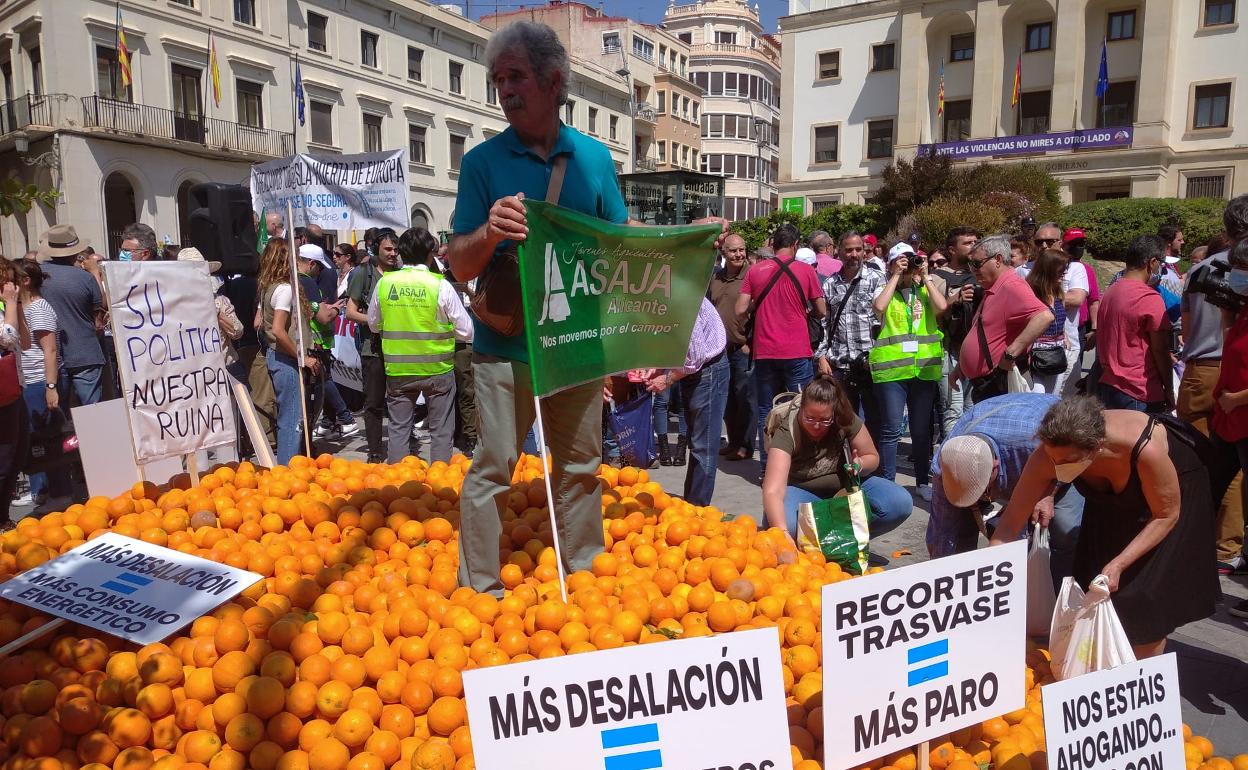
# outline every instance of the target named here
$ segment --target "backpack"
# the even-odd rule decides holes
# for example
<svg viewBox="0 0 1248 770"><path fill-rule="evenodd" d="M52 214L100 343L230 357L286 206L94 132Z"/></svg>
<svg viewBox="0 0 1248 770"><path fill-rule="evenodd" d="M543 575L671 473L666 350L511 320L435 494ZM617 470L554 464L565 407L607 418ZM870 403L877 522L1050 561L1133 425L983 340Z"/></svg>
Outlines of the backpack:
<svg viewBox="0 0 1248 770"><path fill-rule="evenodd" d="M794 436L795 443L801 440L801 433L796 426L796 419L802 403L801 393L783 392L773 397L772 408L766 419L764 427L764 452L770 449L772 437L780 427L787 425Z"/></svg>

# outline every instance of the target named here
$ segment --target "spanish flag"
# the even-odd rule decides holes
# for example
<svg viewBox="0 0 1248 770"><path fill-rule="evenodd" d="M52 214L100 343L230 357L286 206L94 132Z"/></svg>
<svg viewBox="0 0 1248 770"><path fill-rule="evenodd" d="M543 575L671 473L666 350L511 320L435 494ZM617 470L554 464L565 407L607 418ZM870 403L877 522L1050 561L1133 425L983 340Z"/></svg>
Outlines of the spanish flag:
<svg viewBox="0 0 1248 770"><path fill-rule="evenodd" d="M123 87L130 87L132 83L130 58L125 35L120 2L116 6L116 28L118 60L122 83Z"/></svg>
<svg viewBox="0 0 1248 770"><path fill-rule="evenodd" d="M215 46L215 39L211 30L209 31L209 65L214 105L219 107L221 95L220 92L220 77L217 54Z"/></svg>
<svg viewBox="0 0 1248 770"><path fill-rule="evenodd" d="M1011 102L1012 107L1017 107L1021 98L1021 52L1016 61L1016 66L1014 76L1013 88Z"/></svg>

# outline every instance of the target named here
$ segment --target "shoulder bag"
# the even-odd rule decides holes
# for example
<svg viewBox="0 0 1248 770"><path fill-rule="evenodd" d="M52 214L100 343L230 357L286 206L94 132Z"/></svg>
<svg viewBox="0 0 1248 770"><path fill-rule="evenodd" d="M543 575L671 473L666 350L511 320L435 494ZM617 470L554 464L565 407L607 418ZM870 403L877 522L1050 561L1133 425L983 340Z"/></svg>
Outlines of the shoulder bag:
<svg viewBox="0 0 1248 770"><path fill-rule="evenodd" d="M474 316L486 326L500 335L511 337L520 334L524 327L523 309L517 249L513 242L504 250L493 255L489 264L477 280L476 292L470 303L470 309ZM545 200L549 203L558 204L567 165L567 155L558 155L552 165L551 176Z"/></svg>
<svg viewBox="0 0 1248 770"><path fill-rule="evenodd" d="M803 302L806 312L806 318L809 341L812 352L820 346L824 336L824 327L822 319L814 315L814 309L812 303L804 294L801 284L789 267L788 263L777 258L780 268L790 279Z"/></svg>
<svg viewBox="0 0 1248 770"><path fill-rule="evenodd" d="M756 313L762 302L769 293L781 276L781 270L777 269L771 278L757 297L752 298L747 316L742 324L742 334L750 348L750 356L753 360L755 346L754 339Z"/></svg>

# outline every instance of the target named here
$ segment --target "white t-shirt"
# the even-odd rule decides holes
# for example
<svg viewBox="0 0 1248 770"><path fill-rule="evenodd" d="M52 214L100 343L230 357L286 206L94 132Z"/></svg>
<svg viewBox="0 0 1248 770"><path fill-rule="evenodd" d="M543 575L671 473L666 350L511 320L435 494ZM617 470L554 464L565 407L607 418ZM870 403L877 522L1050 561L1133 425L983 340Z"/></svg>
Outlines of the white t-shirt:
<svg viewBox="0 0 1248 770"><path fill-rule="evenodd" d="M37 337L39 332L56 334L58 329L55 311L46 299L40 298L24 306L27 325L30 331L30 347L23 350L20 361L24 386L45 382L46 377L44 352Z"/></svg>
<svg viewBox="0 0 1248 770"><path fill-rule="evenodd" d="M1091 291L1086 271L1081 262L1070 261L1062 279L1062 292L1068 292L1072 289L1081 289L1087 292ZM1079 333L1079 313L1077 309L1072 311L1068 308L1067 316L1064 329L1067 343L1069 349L1078 349L1081 345ZM1033 269L1034 263L1030 261L1023 265L1015 268L1015 272L1025 280Z"/></svg>
<svg viewBox="0 0 1248 770"><path fill-rule="evenodd" d="M282 310L290 313L292 309L292 291L290 283L282 283L276 285L271 296L271 305L274 310Z"/></svg>

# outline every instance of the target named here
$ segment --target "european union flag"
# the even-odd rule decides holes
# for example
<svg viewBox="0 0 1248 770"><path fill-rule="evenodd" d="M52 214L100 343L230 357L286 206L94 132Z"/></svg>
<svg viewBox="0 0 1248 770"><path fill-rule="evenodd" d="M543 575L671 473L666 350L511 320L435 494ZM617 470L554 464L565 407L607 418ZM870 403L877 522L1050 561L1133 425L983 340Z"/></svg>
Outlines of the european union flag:
<svg viewBox="0 0 1248 770"><path fill-rule="evenodd" d="M1107 93L1109 86L1107 55L1107 42L1103 39L1096 90L1096 97L1103 98Z"/></svg>

